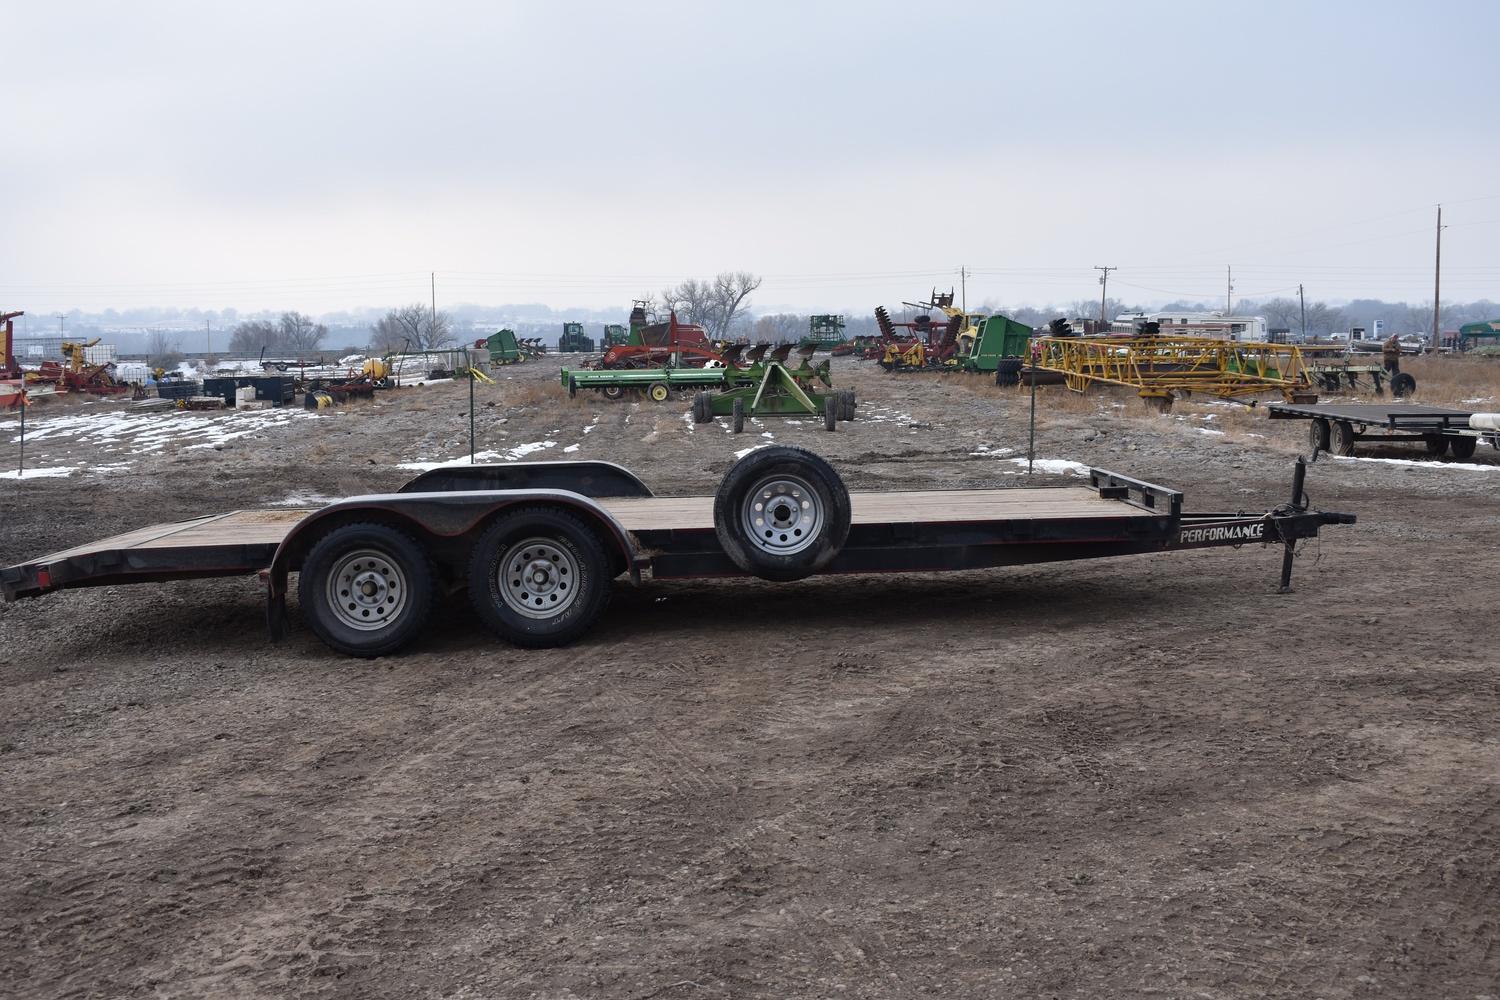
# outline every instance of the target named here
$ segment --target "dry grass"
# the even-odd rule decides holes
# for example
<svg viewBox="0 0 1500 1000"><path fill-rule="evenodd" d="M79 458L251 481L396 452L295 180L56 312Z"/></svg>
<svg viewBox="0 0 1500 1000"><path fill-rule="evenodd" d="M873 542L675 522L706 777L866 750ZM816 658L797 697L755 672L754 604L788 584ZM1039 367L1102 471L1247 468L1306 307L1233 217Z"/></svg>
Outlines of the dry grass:
<svg viewBox="0 0 1500 1000"><path fill-rule="evenodd" d="M529 383L504 385L498 395L497 401L499 405L506 407L536 406L559 403L568 399L565 389L554 383L533 382Z"/></svg>
<svg viewBox="0 0 1500 1000"><path fill-rule="evenodd" d="M1402 359L1402 371L1411 373L1419 386L1413 402L1472 409L1480 405L1500 410L1500 357L1464 355L1438 355Z"/></svg>

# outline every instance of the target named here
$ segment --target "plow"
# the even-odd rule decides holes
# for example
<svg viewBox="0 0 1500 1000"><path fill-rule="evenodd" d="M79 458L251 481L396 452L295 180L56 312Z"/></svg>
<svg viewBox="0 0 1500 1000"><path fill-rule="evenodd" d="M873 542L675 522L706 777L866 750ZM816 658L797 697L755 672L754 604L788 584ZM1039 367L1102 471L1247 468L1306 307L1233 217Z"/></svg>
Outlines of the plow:
<svg viewBox="0 0 1500 1000"><path fill-rule="evenodd" d="M744 345L731 345L724 353L725 382L720 392L701 391L694 398L692 416L695 423L707 423L719 416L729 416L733 433L742 433L746 417L822 417L827 430L835 430L838 421L855 419L856 400L853 390L835 390L832 385L829 360L813 365L810 358L819 344L804 342L798 349L798 364L794 367L787 364L793 347L789 343L768 351L768 345L759 345L746 351Z"/></svg>
<svg viewBox="0 0 1500 1000"><path fill-rule="evenodd" d="M1411 395L1416 389L1416 379L1408 373L1389 374L1381 364L1355 364L1344 347L1321 348L1314 346L1303 346L1302 351L1307 361L1307 372L1310 382L1322 392L1332 393L1369 391L1376 395L1384 395L1387 382L1393 396L1399 398Z"/></svg>

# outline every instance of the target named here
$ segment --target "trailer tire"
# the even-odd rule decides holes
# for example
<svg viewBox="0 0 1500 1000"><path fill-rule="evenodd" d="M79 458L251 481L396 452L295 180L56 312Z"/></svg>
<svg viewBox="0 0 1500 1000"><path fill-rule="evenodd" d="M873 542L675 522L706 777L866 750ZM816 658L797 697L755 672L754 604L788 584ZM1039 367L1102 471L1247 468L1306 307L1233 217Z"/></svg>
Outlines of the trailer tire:
<svg viewBox="0 0 1500 1000"><path fill-rule="evenodd" d="M647 387L646 392L649 399L656 403L661 403L666 401L670 395L670 391L668 385L662 382L653 382Z"/></svg>
<svg viewBox="0 0 1500 1000"><path fill-rule="evenodd" d="M711 394L705 391L701 391L694 395L692 407L692 415L694 423L701 424L711 422L713 418L711 406Z"/></svg>
<svg viewBox="0 0 1500 1000"><path fill-rule="evenodd" d="M610 596L610 562L599 536L575 514L553 507L525 507L505 513L490 526L476 543L468 570L468 587L472 606L488 627L503 640L522 648L546 648L566 645L582 635L602 615Z"/></svg>
<svg viewBox="0 0 1500 1000"><path fill-rule="evenodd" d="M616 384L612 384L601 387L600 392L605 398L613 401L621 399L624 395L625 390L623 386Z"/></svg>
<svg viewBox="0 0 1500 1000"><path fill-rule="evenodd" d="M744 404L742 399L737 398L733 401L732 408L732 432L736 434L742 433L744 428L745 412Z"/></svg>
<svg viewBox="0 0 1500 1000"><path fill-rule="evenodd" d="M855 420L856 404L855 390L847 390L842 393L843 403L841 410L840 419L847 421Z"/></svg>
<svg viewBox="0 0 1500 1000"><path fill-rule="evenodd" d="M1328 451L1330 446L1330 425L1327 419L1320 417L1314 417L1309 424L1309 444L1316 451Z"/></svg>
<svg viewBox="0 0 1500 1000"><path fill-rule="evenodd" d="M1448 439L1440 434L1427 434L1423 438L1426 453L1433 457L1440 457L1448 451Z"/></svg>
<svg viewBox="0 0 1500 1000"><path fill-rule="evenodd" d="M1477 447L1478 439L1473 437L1461 436L1459 437L1445 438L1449 444L1452 458L1459 461L1469 461L1475 453Z"/></svg>
<svg viewBox="0 0 1500 1000"><path fill-rule="evenodd" d="M354 523L335 528L316 542L303 562L298 579L299 602L310 629L329 647L351 656L367 658L388 655L407 643L424 629L432 611L435 577L428 554L417 541L396 529L374 523Z"/></svg>
<svg viewBox="0 0 1500 1000"><path fill-rule="evenodd" d="M835 431L842 404L840 399L836 394L830 393L824 397L823 411L825 431Z"/></svg>
<svg viewBox="0 0 1500 1000"><path fill-rule="evenodd" d="M1332 422L1330 440L1330 452L1336 456L1347 457L1352 455L1354 451L1355 433L1351 422L1343 420Z"/></svg>
<svg viewBox="0 0 1500 1000"><path fill-rule="evenodd" d="M1401 372L1394 375L1390 381L1392 395L1396 398L1404 398L1412 395L1416 392L1417 384L1415 379L1410 373Z"/></svg>
<svg viewBox="0 0 1500 1000"><path fill-rule="evenodd" d="M729 469L716 492L714 506L715 531L722 548L739 569L763 579L778 581L798 580L817 572L838 554L848 536L851 519L850 494L836 471L824 459L805 449L791 446L773 446L752 451Z"/></svg>
<svg viewBox="0 0 1500 1000"><path fill-rule="evenodd" d="M570 378L568 384L568 394L569 398L576 398L577 388L576 380Z"/></svg>

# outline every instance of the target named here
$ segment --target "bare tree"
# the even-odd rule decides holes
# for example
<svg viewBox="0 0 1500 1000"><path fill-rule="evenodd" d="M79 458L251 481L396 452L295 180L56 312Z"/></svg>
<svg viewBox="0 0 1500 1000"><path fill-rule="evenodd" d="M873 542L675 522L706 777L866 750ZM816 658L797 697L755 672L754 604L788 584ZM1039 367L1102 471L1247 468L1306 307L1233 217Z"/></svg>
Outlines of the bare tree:
<svg viewBox="0 0 1500 1000"><path fill-rule="evenodd" d="M715 335L722 337L728 333L741 307L762 282L761 277L745 272L727 272L716 275L713 285Z"/></svg>
<svg viewBox="0 0 1500 1000"><path fill-rule="evenodd" d="M328 333L326 325L316 323L311 317L294 311L282 313L278 326L279 340L277 345L279 350L300 355L317 350L319 343Z"/></svg>
<svg viewBox="0 0 1500 1000"><path fill-rule="evenodd" d="M409 350L435 350L452 344L454 340L449 314L439 311L435 317L427 306L416 303L391 310L372 327L371 349L390 351L403 348Z"/></svg>
<svg viewBox="0 0 1500 1000"><path fill-rule="evenodd" d="M267 320L253 320L239 323L232 332L228 349L231 354L252 355L259 354L262 350L279 351L281 331L278 325Z"/></svg>
<svg viewBox="0 0 1500 1000"><path fill-rule="evenodd" d="M1265 316L1269 327L1273 329L1279 328L1299 332L1301 328L1301 306L1299 301L1286 298L1279 298L1269 300L1254 307L1254 311Z"/></svg>
<svg viewBox="0 0 1500 1000"><path fill-rule="evenodd" d="M747 272L723 272L711 280L688 279L662 292L663 309L675 310L680 320L703 326L711 338L721 338L727 335L748 297L760 286L762 279Z"/></svg>
<svg viewBox="0 0 1500 1000"><path fill-rule="evenodd" d="M680 321L703 326L711 329L714 305L714 289L711 283L694 279L688 279L671 288L662 291L663 310L675 311Z"/></svg>
<svg viewBox="0 0 1500 1000"><path fill-rule="evenodd" d="M808 319L807 315L783 313L766 315L756 318L751 329L751 339L755 342L785 342L799 339L808 332Z"/></svg>
<svg viewBox="0 0 1500 1000"><path fill-rule="evenodd" d="M180 341L177 336L161 330L151 330L148 342L148 364L161 368L171 367L183 359L180 350Z"/></svg>

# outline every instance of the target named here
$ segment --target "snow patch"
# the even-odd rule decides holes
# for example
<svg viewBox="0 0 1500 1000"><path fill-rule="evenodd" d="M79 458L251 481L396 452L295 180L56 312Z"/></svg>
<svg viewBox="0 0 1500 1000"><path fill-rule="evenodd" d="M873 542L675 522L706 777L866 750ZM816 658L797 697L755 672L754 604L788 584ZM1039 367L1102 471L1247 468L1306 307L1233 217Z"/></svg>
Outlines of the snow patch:
<svg viewBox="0 0 1500 1000"><path fill-rule="evenodd" d="M486 450L475 453L472 464L467 456L445 461L417 461L397 464L397 468L418 471L428 471L438 468L461 466L493 461L512 462L535 452L555 447L557 442L550 440L523 444L505 451Z"/></svg>
<svg viewBox="0 0 1500 1000"><path fill-rule="evenodd" d="M1352 456L1348 457L1330 456L1341 462L1378 463L1429 470L1461 470L1469 472L1500 472L1500 465L1489 465L1473 463L1433 461L1425 461L1385 458L1376 458Z"/></svg>
<svg viewBox="0 0 1500 1000"><path fill-rule="evenodd" d="M1033 470L1051 474L1069 474L1081 476L1088 474L1090 467L1074 461L1054 459L1036 458L1032 464ZM1004 460L1025 469L1029 461L1023 457L1017 457Z"/></svg>
<svg viewBox="0 0 1500 1000"><path fill-rule="evenodd" d="M573 453L578 451L580 446L576 443L565 447L563 450L564 453Z"/></svg>
<svg viewBox="0 0 1500 1000"><path fill-rule="evenodd" d="M330 497L320 494L308 492L300 492L291 494L282 499L270 502L270 506L296 508L319 508L335 502L338 498Z"/></svg>
<svg viewBox="0 0 1500 1000"><path fill-rule="evenodd" d="M29 468L20 473L17 469L0 473L0 479L12 479L57 478L70 476L73 472L77 471L77 467L53 467L49 468Z"/></svg>

